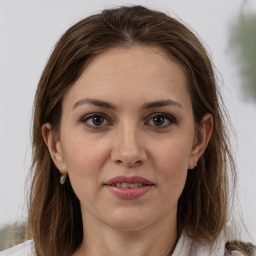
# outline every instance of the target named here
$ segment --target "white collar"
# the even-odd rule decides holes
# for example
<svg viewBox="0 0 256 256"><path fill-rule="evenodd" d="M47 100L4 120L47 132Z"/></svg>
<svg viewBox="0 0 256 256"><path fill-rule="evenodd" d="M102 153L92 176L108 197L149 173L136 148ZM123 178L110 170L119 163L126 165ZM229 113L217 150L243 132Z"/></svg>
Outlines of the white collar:
<svg viewBox="0 0 256 256"><path fill-rule="evenodd" d="M202 256L224 256L225 254L225 244L226 242L223 234L220 234L219 236L214 243L212 247L207 243L205 241L204 243L194 242L193 247L192 244L192 239L187 236L186 232L183 232L178 242L172 255L173 256L181 256L179 255L185 256L189 256L191 251L191 255Z"/></svg>

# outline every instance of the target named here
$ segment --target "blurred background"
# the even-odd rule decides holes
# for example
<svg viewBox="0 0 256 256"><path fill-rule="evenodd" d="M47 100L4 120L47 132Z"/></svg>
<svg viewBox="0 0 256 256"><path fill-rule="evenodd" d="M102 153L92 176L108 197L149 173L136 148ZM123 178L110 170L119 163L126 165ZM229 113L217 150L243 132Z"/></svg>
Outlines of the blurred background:
<svg viewBox="0 0 256 256"><path fill-rule="evenodd" d="M15 242L21 241L26 219L26 192L29 188L26 178L28 173L31 161L30 135L33 99L38 80L55 43L64 31L80 19L106 8L129 4L139 4L162 11L182 21L197 33L208 50L217 69L224 99L232 121L235 133L231 138L239 174L239 181L238 192L239 196L238 205L232 209L236 215L240 215L250 234L242 233L243 238L256 243L256 116L256 0L178 0L143 0L139 1L103 0L88 1L84 0L46 0L42 1L26 0L0 0L0 127L0 251L14 244L11 228L21 231L15 234Z"/></svg>

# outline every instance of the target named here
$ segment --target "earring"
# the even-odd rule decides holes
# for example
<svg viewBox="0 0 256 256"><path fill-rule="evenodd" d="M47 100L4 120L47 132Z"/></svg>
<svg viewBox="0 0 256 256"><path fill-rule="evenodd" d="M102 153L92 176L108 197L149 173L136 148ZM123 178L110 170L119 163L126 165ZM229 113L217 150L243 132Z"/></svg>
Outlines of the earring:
<svg viewBox="0 0 256 256"><path fill-rule="evenodd" d="M197 167L197 163L195 163L195 169Z"/></svg>
<svg viewBox="0 0 256 256"><path fill-rule="evenodd" d="M59 172L61 173L60 180L60 184L64 185L63 184L65 183L67 176L67 174L62 174L62 171Z"/></svg>

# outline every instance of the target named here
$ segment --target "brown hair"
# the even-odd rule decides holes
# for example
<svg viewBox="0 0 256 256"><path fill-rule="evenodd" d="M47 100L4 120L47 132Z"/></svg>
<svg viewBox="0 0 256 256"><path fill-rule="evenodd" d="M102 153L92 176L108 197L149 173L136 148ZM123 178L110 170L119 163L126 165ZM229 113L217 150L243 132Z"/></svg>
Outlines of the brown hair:
<svg viewBox="0 0 256 256"><path fill-rule="evenodd" d="M195 171L188 171L186 184L178 203L178 236L184 229L194 240L204 238L212 245L220 232L225 230L228 217L229 187L229 176L233 177L230 182L233 187L235 179L235 168L230 149L224 121L226 117L210 59L205 49L196 36L183 24L161 12L150 10L141 6L134 6L105 10L101 13L85 18L67 30L57 43L42 74L36 93L34 107L33 144L33 162L32 166L33 176L29 209L28 229L34 240L37 255L65 256L71 255L80 244L83 238L82 221L79 201L75 194L69 181L62 187L59 183L59 173L52 160L42 137L41 128L43 124L49 122L57 132L61 116L63 97L80 76L89 60L110 48L117 47L129 48L135 45L155 46L160 47L182 64L186 72L189 83L189 90L192 102L195 124L199 124L203 116L207 113L211 113L214 121L212 135L206 150L199 160L198 165Z"/></svg>

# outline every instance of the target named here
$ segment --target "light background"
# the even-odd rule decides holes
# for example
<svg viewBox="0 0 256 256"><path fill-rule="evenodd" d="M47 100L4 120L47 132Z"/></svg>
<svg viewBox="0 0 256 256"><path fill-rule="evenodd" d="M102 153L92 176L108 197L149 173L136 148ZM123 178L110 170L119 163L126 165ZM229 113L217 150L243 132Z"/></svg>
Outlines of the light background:
<svg viewBox="0 0 256 256"><path fill-rule="evenodd" d="M56 41L67 28L82 18L108 7L127 4L140 4L166 12L173 16L178 17L187 24L198 34L212 55L213 61L222 75L223 93L236 133L232 140L239 172L239 191L241 208L244 214L243 219L255 243L256 239L256 181L256 103L245 101L243 96L237 61L233 57L228 45L230 30L230 23L239 16L242 0L170 0L146 1L96 0L92 1L78 0L51 0L38 1L0 0L0 227L7 223L12 223L25 217L24 210L24 196L25 180L30 164L30 126L34 93L43 68ZM255 0L250 0L247 5L247 10L256 7ZM238 208L232 209L237 212Z"/></svg>

